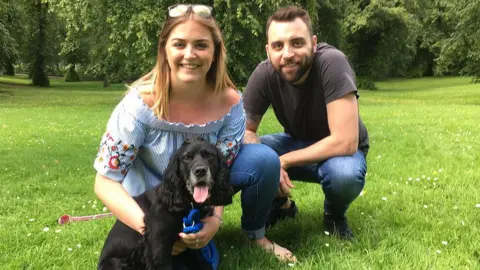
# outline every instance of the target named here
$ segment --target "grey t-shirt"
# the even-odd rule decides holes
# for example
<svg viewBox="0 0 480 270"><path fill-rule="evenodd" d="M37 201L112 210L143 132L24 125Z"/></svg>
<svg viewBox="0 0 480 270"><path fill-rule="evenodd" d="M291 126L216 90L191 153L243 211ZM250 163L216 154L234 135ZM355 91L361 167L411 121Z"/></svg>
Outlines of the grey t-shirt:
<svg viewBox="0 0 480 270"><path fill-rule="evenodd" d="M317 47L314 57L312 68L305 82L300 85L294 85L284 80L273 68L268 59L260 63L250 77L244 92L244 107L247 112L254 115L263 115L271 104L278 120L286 132L295 139L305 141L318 141L330 135L327 115L326 104L342 97L349 93L354 92L358 96L354 72L350 62L342 52L334 47L325 43L320 43ZM369 148L368 131L359 117L359 148L366 156Z"/></svg>

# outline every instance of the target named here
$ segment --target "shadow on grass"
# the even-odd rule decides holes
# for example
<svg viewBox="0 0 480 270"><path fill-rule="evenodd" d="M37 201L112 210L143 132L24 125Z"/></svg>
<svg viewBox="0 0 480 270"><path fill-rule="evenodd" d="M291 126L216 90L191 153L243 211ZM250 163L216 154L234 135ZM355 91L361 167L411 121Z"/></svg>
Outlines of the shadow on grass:
<svg viewBox="0 0 480 270"><path fill-rule="evenodd" d="M23 76L0 76L0 86L6 88L12 88L28 90L44 90L67 91L125 91L128 84L118 83L109 85L111 86L104 89L102 81L90 81L70 82L66 82L60 78L49 78L51 86L47 87L40 87L31 85L31 80Z"/></svg>
<svg viewBox="0 0 480 270"><path fill-rule="evenodd" d="M7 96L13 96L14 94L12 91L0 90L0 96L4 95Z"/></svg>

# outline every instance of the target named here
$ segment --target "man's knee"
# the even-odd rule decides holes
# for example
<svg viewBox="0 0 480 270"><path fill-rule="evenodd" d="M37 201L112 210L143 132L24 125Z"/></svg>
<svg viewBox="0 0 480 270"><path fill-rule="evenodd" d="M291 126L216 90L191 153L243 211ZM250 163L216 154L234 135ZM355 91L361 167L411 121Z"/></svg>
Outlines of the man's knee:
<svg viewBox="0 0 480 270"><path fill-rule="evenodd" d="M365 183L366 167L364 160L360 160L349 157L342 157L336 162L332 162L326 172L324 172L322 183L325 189L333 194L330 194L348 201L356 198L363 188Z"/></svg>
<svg viewBox="0 0 480 270"><path fill-rule="evenodd" d="M330 173L330 176L329 176L332 188L340 192L356 193L360 193L364 186L365 180L365 176L361 169L351 169L349 170L338 170Z"/></svg>

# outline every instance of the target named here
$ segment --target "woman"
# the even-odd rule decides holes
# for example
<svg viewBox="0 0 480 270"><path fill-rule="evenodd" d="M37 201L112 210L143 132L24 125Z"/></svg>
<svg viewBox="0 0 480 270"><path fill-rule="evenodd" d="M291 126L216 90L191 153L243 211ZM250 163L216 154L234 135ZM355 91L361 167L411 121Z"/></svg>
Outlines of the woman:
<svg viewBox="0 0 480 270"><path fill-rule="evenodd" d="M167 165L170 155L180 147L186 137L194 135L203 137L218 147L226 157L231 169L231 182L236 191L242 190L242 227L253 241L266 250L274 252L276 256L283 260L295 259L290 252L265 238L265 221L268 209L278 188L280 165L275 159L265 157L265 155L278 155L269 148L260 144L256 145L240 145L245 131L245 116L241 97L227 73L226 62L226 51L220 30L212 16L212 8L204 5L189 5L181 4L169 7L167 20L159 38L157 62L153 70L144 77L133 83L128 92L112 113L107 125L94 166L97 171L95 183L95 192L98 197L113 213L116 217L136 231L143 233L144 224L143 220L144 214L132 197L141 193L160 183L163 171ZM215 207L214 216L205 219L203 229L195 234L181 234L181 239L175 243L173 254L178 254L187 248L198 249L206 246L219 229L222 219L223 207ZM271 164L265 164L264 160L274 160Z"/></svg>

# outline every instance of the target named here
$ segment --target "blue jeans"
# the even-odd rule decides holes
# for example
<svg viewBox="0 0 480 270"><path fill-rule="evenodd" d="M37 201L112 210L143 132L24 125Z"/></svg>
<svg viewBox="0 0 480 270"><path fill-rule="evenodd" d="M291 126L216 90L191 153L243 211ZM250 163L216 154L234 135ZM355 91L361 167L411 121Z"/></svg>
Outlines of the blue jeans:
<svg viewBox="0 0 480 270"><path fill-rule="evenodd" d="M343 217L352 201L357 198L364 186L367 168L365 156L361 151L357 151L353 156L341 156L328 159L319 163L289 168L287 171L291 180L297 180L317 183L321 184L325 196L324 205L324 211L329 214L336 216ZM280 156L289 152L305 148L315 143L315 141L308 142L295 140L287 133L278 133L260 137L262 143L269 146Z"/></svg>
<svg viewBox="0 0 480 270"><path fill-rule="evenodd" d="M276 194L279 185L280 169L280 161L277 153L267 146L262 144L243 144L230 169L230 180L235 192L241 191L241 203L242 211L241 224L242 228L247 234L250 239L258 239L265 236L265 224L269 208Z"/></svg>

